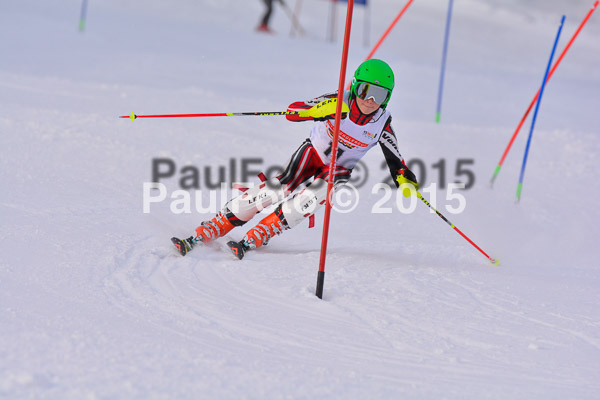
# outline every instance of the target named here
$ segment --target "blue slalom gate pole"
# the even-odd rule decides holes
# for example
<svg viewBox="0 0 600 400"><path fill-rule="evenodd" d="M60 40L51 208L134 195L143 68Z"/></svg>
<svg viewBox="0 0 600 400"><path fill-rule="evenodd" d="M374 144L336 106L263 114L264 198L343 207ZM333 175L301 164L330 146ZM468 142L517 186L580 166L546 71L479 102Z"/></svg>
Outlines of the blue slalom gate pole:
<svg viewBox="0 0 600 400"><path fill-rule="evenodd" d="M517 188L516 199L518 203L520 200L524 175L526 165L531 142L537 116L541 102L545 87L547 79L553 59L556 48L558 43L565 19L565 15L563 15L560 24L552 50L548 64L545 72L544 77L536 105L528 138L526 146L520 174L519 182Z"/></svg>
<svg viewBox="0 0 600 400"><path fill-rule="evenodd" d="M87 8L88 0L83 0L82 5L80 18L79 25L79 29L82 33L84 31L85 27L86 20Z"/></svg>
<svg viewBox="0 0 600 400"><path fill-rule="evenodd" d="M448 45L450 28L453 3L453 0L449 0L448 10L446 23L444 44L443 48L442 61L440 76L436 114L436 123L440 123L441 113L441 108L444 79Z"/></svg>

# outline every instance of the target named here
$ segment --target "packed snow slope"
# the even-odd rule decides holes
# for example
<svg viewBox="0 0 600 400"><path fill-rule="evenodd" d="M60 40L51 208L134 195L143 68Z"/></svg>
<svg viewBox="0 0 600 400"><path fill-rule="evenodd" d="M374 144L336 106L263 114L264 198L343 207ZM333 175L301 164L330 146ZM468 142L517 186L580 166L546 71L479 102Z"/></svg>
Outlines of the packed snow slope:
<svg viewBox="0 0 600 400"><path fill-rule="evenodd" d="M501 267L490 266L486 258L420 202L407 214L376 184L388 178L379 148L365 156L357 206L352 212L332 212L323 301L314 296L322 229L322 210L313 230L305 222L239 262L224 250L224 238L183 258L170 246L170 236L187 236L212 212L198 212L194 201L207 202L220 171L240 181L242 161L254 172L281 165L309 133L311 123L288 123L281 117L247 117L119 120L118 115L285 110L288 104L337 89L345 8L339 7L337 40L327 42L329 2L304 0L299 19L308 34L291 36L287 13L277 3L273 19L274 36L253 31L264 8L261 1L205 0L90 1L85 32L78 32L81 1L17 1L0 5L0 398L11 399L545 399L597 399L600 392L600 273L597 259L600 134L600 15L594 14L546 88L531 146L521 202L515 205L515 191L530 120L524 126L492 190L487 184L507 143L540 84L562 13L568 16L557 51L561 51L591 6L593 0L547 1L456 0L454 7L441 124L434 121L447 1L418 0L411 6L376 55L394 67L397 83L390 105L401 152L411 164L438 209L489 254L501 260ZM152 182L152 166L155 159L171 160L175 174L161 180L168 197L144 210L144 182ZM372 0L370 45L381 35L405 2ZM363 44L364 9L356 7L347 77L371 50ZM193 202L186 213L180 191L195 168L200 177L197 190L186 190ZM446 185L455 181L471 184L461 192L467 207L453 214L461 199L447 197ZM216 209L232 192L216 190ZM227 239L240 240L246 227L232 231Z"/></svg>

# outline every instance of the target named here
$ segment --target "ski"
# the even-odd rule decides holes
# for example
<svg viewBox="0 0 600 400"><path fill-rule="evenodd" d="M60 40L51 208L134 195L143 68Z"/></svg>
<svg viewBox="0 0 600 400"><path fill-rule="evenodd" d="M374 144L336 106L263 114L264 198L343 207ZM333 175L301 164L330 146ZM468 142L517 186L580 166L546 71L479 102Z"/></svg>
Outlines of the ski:
<svg viewBox="0 0 600 400"><path fill-rule="evenodd" d="M240 260L242 260L248 248L242 243L241 242L229 241L227 244L233 255L239 259Z"/></svg>
<svg viewBox="0 0 600 400"><path fill-rule="evenodd" d="M194 244L189 242L189 239L185 239L183 240L176 237L171 237L171 241L177 250L181 255L181 256L185 256L192 249L193 245Z"/></svg>
<svg viewBox="0 0 600 400"><path fill-rule="evenodd" d="M186 239L180 239L176 237L172 237L171 241L180 255L185 256L189 253L196 244L196 242L193 237ZM243 258L248 249L242 242L228 241L227 245L233 256L240 260Z"/></svg>

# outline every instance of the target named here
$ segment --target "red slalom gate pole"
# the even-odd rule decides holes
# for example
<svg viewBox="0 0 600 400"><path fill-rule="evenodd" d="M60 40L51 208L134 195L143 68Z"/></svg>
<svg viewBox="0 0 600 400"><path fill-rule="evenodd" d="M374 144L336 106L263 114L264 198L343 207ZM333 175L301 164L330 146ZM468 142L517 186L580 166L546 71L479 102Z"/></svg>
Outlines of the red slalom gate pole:
<svg viewBox="0 0 600 400"><path fill-rule="evenodd" d="M519 123L508 144L494 172L489 185L492 186L516 138L526 119L540 95L541 87L537 92ZM547 83L560 63L572 44L599 4L600 0L596 0L596 1L584 19L580 24L578 28L564 49L549 73L545 83Z"/></svg>
<svg viewBox="0 0 600 400"><path fill-rule="evenodd" d="M365 59L365 61L371 59L374 54L378 49L399 20L414 0L409 0L396 17L375 45L369 54ZM349 90L350 86L349 84L345 90Z"/></svg>
<svg viewBox="0 0 600 400"><path fill-rule="evenodd" d="M383 42L396 24L414 0L409 0L393 21L373 48L367 57L366 60L370 59L378 49Z"/></svg>
<svg viewBox="0 0 600 400"><path fill-rule="evenodd" d="M337 106L335 117L335 123L332 141L331 159L329 169L327 192L321 249L319 268L316 289L316 296L322 299L324 283L325 265L330 217L332 205L331 202L331 196L333 188L335 167L336 161L340 123L341 119L345 80L351 29L354 0L348 0L346 19L345 31L338 89Z"/></svg>

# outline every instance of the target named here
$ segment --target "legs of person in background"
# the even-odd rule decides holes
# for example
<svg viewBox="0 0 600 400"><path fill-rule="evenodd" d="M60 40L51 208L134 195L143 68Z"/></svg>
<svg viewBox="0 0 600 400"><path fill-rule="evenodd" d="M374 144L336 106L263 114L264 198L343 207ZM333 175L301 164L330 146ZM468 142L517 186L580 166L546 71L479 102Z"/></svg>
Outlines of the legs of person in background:
<svg viewBox="0 0 600 400"><path fill-rule="evenodd" d="M273 33L273 32L269 27L269 21L272 14L273 8L273 0L263 0L265 4L266 8L265 14L264 14L260 24L257 28L257 31L268 33Z"/></svg>

